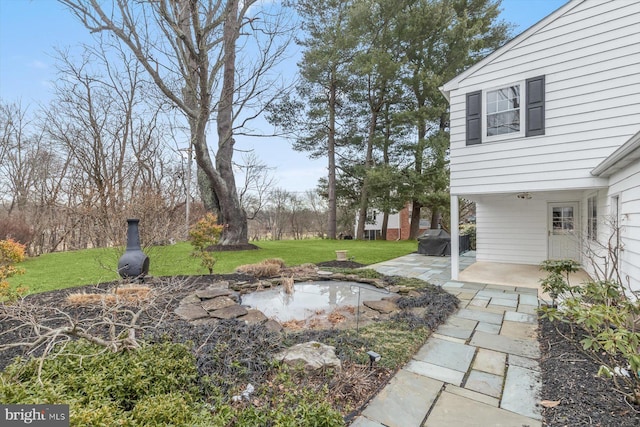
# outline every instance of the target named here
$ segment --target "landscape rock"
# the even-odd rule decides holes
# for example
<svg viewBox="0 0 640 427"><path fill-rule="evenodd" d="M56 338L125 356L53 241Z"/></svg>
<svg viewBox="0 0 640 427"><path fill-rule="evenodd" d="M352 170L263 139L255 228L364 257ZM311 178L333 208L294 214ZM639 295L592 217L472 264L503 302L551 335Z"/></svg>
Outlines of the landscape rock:
<svg viewBox="0 0 640 427"><path fill-rule="evenodd" d="M195 295L199 298L203 300L212 299L223 296L233 296L233 291L226 289L214 288L216 289L208 289L204 290L196 291Z"/></svg>
<svg viewBox="0 0 640 427"><path fill-rule="evenodd" d="M398 306L394 302L387 300L381 300L377 301L363 301L363 305L383 314L388 314L393 312L399 310Z"/></svg>
<svg viewBox="0 0 640 427"><path fill-rule="evenodd" d="M267 321L268 319L261 311L253 309L249 309L247 314L238 318L238 320L242 321L249 325L257 324L262 323Z"/></svg>
<svg viewBox="0 0 640 427"><path fill-rule="evenodd" d="M248 311L246 308L236 304L233 305L229 306L214 311L210 311L209 314L212 318L213 317L220 319L233 319L242 316L246 315Z"/></svg>
<svg viewBox="0 0 640 427"><path fill-rule="evenodd" d="M209 317L209 313L199 304L181 304L176 308L175 312L178 316L184 320L188 321L192 321L198 319Z"/></svg>
<svg viewBox="0 0 640 427"><path fill-rule="evenodd" d="M335 347L326 345L315 341L308 342L295 345L275 355L275 358L291 366L302 365L308 370L316 370L324 368L333 368L339 370L341 369L341 362L335 354Z"/></svg>
<svg viewBox="0 0 640 427"><path fill-rule="evenodd" d="M202 302L202 306L205 310L210 312L222 309L231 306L238 304L233 299L227 296L223 296L218 298L210 299L206 300Z"/></svg>
<svg viewBox="0 0 640 427"><path fill-rule="evenodd" d="M272 319L270 319L265 322L263 326L269 331L271 332L275 332L279 333L283 331L283 326L278 322Z"/></svg>

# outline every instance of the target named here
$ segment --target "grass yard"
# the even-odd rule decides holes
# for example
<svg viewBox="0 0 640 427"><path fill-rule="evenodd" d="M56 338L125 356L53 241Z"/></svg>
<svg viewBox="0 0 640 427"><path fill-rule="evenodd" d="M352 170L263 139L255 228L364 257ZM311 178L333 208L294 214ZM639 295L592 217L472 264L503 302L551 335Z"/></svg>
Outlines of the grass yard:
<svg viewBox="0 0 640 427"><path fill-rule="evenodd" d="M215 252L216 263L214 273L231 273L238 265L251 264L270 258L280 258L289 266L335 260L335 250L347 250L349 259L364 264L371 264L391 259L414 252L418 249L416 241L388 241L326 240L315 239L313 240L294 240L253 242L260 250ZM46 254L38 257L30 258L18 266L25 269L25 274L8 279L12 286L23 285L29 287L29 294L52 290L111 281L119 278L116 272L117 263L124 249L108 248ZM207 274L207 270L200 265L199 259L191 256L192 246L187 242L181 242L174 245L149 247L144 250L150 258L150 275L157 276L192 275Z"/></svg>

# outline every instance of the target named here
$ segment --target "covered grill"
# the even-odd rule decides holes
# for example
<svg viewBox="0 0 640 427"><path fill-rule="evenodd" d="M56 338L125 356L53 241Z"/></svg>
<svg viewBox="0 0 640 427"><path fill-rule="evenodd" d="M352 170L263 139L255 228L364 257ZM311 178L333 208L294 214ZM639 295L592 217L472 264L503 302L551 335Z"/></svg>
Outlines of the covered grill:
<svg viewBox="0 0 640 427"><path fill-rule="evenodd" d="M451 253L451 238L449 233L442 229L432 229L427 231L418 237L418 253L420 254L432 256L449 256Z"/></svg>

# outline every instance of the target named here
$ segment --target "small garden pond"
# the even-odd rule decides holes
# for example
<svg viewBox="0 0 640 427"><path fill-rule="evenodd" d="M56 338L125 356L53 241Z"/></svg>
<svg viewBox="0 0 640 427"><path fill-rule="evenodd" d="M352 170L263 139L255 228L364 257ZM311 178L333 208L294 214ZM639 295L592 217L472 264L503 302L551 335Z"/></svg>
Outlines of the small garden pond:
<svg viewBox="0 0 640 427"><path fill-rule="evenodd" d="M391 294L386 290L365 284L343 281L315 281L313 282L295 283L293 293L286 293L282 287L250 293L242 296L242 304L261 311L269 318L282 322L294 320L303 320L315 314L331 312L339 307L352 306L360 306L363 301L377 301Z"/></svg>

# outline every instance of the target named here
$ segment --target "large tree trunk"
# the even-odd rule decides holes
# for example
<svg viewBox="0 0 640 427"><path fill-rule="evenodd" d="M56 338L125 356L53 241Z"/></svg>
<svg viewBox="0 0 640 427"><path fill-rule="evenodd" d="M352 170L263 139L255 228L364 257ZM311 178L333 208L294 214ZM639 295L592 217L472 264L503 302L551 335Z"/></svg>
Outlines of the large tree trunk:
<svg viewBox="0 0 640 427"><path fill-rule="evenodd" d="M371 113L367 142L367 148L365 160L365 168L362 187L361 188L361 194L358 221L358 228L356 232L356 239L364 239L364 233L368 207L369 203L369 180L367 176L368 172L372 166L373 162L373 145L378 115L378 111L374 109Z"/></svg>
<svg viewBox="0 0 640 427"><path fill-rule="evenodd" d="M216 159L216 166L221 179L215 179L213 183L214 190L220 205L220 219L225 226L220 241L220 245L248 244L248 230L246 213L242 207L238 198L233 169L232 159L235 142L233 135L233 106L235 83L236 42L240 31L239 24L237 20L238 10L238 1L234 0L229 3L224 27L223 38L224 59L223 80L217 118L217 129L219 141Z"/></svg>
<svg viewBox="0 0 640 427"><path fill-rule="evenodd" d="M336 194L336 174L335 151L335 132L336 110L336 88L335 79L332 79L329 102L329 123L328 146L328 212L327 239L336 239L337 229L337 217ZM335 70L333 76L335 77Z"/></svg>

